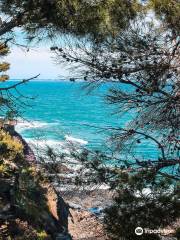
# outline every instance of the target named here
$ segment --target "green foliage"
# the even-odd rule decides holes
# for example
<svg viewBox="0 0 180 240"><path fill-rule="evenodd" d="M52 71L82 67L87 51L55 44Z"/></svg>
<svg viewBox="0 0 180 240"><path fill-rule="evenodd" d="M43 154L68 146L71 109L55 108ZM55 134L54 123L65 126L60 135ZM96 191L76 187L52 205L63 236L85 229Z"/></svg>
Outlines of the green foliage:
<svg viewBox="0 0 180 240"><path fill-rule="evenodd" d="M105 221L106 227L112 238L116 240L123 238L123 237L128 240L133 239L141 239L145 240L156 239L160 239L158 236L149 234L150 235L144 234L140 237L135 234L135 228L140 227L150 229L157 229L162 228L172 223L178 217L180 212L178 199L180 195L180 193L168 179L160 180L159 179L155 180L154 176L149 177L149 174L145 173L142 175L135 175L129 176L125 181L124 176L121 182L121 175L120 178L120 184L118 193L115 199L115 203L110 208L106 210Z"/></svg>
<svg viewBox="0 0 180 240"><path fill-rule="evenodd" d="M129 171L129 169L122 165L109 167L105 165L108 160L108 156L104 155L99 152L94 153L84 150L81 154L73 152L73 156L81 162L83 166L79 175L76 179L76 184L80 186L87 183L95 184L106 183L114 190L116 191L113 204L108 208L105 211L104 221L107 232L109 233L110 239L116 240L123 239L129 240L133 239L151 240L160 239L160 236L156 234L144 234L141 236L137 236L134 230L138 227L149 229L163 229L168 226L169 226L179 218L180 212L179 200L180 196L179 185L177 181L167 177L162 177L160 173L158 173L154 170L145 168L136 170L137 166ZM109 159L109 160L113 162L113 157Z"/></svg>
<svg viewBox="0 0 180 240"><path fill-rule="evenodd" d="M18 182L19 182L18 186L15 191L14 196L15 197L14 201L16 202L17 210L22 215L23 215L36 222L40 222L41 216L43 212L47 211L48 213L48 208L46 204L47 200L45 196L46 191L40 186L40 182L39 181L41 176L36 174L36 169L32 170L31 168L24 166L19 173L19 175ZM38 200L39 205L37 207L37 198Z"/></svg>
<svg viewBox="0 0 180 240"><path fill-rule="evenodd" d="M3 62L1 63L0 64L0 74L1 72L0 78L0 82L4 82L8 80L9 78L9 76L4 73L8 70L9 70L9 65L10 67L9 63ZM4 57L9 53L9 49L4 43L0 43L0 57Z"/></svg>
<svg viewBox="0 0 180 240"><path fill-rule="evenodd" d="M72 1L60 0L51 1L45 0L34 0L30 1L26 0L21 1L17 0L1 0L1 11L5 14L16 19L12 28L16 26L22 26L29 34L29 38L30 40L35 37L41 38L39 34L46 34L49 38L54 38L54 29L59 33L71 33L80 36L86 35L101 39L105 36L111 36L111 34L116 35L120 31L128 26L130 21L143 12L147 11L147 9L153 9L160 18L167 23L170 29L173 29L179 32L179 24L180 10L179 1L175 0L163 0L165 1L157 0L151 0L149 4L149 8L143 6L136 0L131 1L121 0L96 1L78 0L70 0ZM39 36L36 35L37 31Z"/></svg>
<svg viewBox="0 0 180 240"><path fill-rule="evenodd" d="M38 236L37 240L46 240L47 238L48 237L46 232L44 231L39 232L37 234L37 238Z"/></svg>
<svg viewBox="0 0 180 240"><path fill-rule="evenodd" d="M119 29L126 26L131 18L135 17L137 13L140 9L140 6L136 0L130 1L126 1L124 0L120 1L114 0L102 1L70 0L72 1L62 0L49 1L47 0L31 0L33 1L25 0L21 1L17 0L1 0L1 11L6 14L13 17L17 16L18 18L17 25L22 25L29 34L30 32L30 39L34 37L38 29L38 35L40 32L45 33L43 29L47 31L50 38L54 37L54 29L59 33L72 33L76 35L82 36L87 35L96 36L108 35L110 31Z"/></svg>
<svg viewBox="0 0 180 240"><path fill-rule="evenodd" d="M8 171L8 167L4 164L3 164L1 160L0 167L0 176L1 176L7 173Z"/></svg>
<svg viewBox="0 0 180 240"><path fill-rule="evenodd" d="M9 94L9 97L6 96L4 88L3 84L8 80L9 80L9 75L7 75L7 71L9 70L10 66L10 64L6 62L2 61L4 62L0 62L0 95L1 93L0 102L0 108L3 113L3 116L5 116L7 111L10 110L12 111L12 108L14 108L13 104L15 103L13 101ZM0 41L0 58L3 58L7 56L10 51L9 50L9 46L8 48L7 44L5 40L4 41ZM2 144L1 147L2 149Z"/></svg>
<svg viewBox="0 0 180 240"><path fill-rule="evenodd" d="M52 239L44 232L48 230L52 235L56 233L56 231L61 231L61 226L59 226L50 209L48 201L47 192L48 191L46 178L40 173L33 164L30 165L25 158L23 148L23 144L18 140L3 130L0 130L0 148L1 152L0 167L0 208L4 209L6 205L10 206L10 210L0 213L6 215L5 220L0 219L0 240L2 234L2 239L4 240L7 235L13 239L18 240L26 239L29 240L39 240ZM1 234L1 225L6 226ZM20 223L15 223L16 219L20 219ZM28 221L28 225L24 226L24 221ZM14 217L8 218L9 215Z"/></svg>
<svg viewBox="0 0 180 240"><path fill-rule="evenodd" d="M5 159L11 161L15 160L18 157L22 156L23 150L23 146L21 142L17 139L13 138L10 134L3 130L0 130L0 149L1 159Z"/></svg>
<svg viewBox="0 0 180 240"><path fill-rule="evenodd" d="M9 49L5 44L1 42L0 45L0 57L4 57L5 56L9 53Z"/></svg>
<svg viewBox="0 0 180 240"><path fill-rule="evenodd" d="M177 0L151 0L150 2L150 6L154 8L156 13L164 23L164 20L167 24L169 28L169 30L173 30L172 29L176 32L177 36L180 32L180 2Z"/></svg>
<svg viewBox="0 0 180 240"><path fill-rule="evenodd" d="M125 126L103 128L102 131L107 130L110 135L108 144L107 157L97 151L93 157L86 152L78 157L74 153L73 157L80 160L84 166L90 170L90 181L96 184L105 182L118 192L113 206L106 210L105 222L111 237L118 240L122 237L128 239L159 239L159 236L145 234L140 238L135 235L135 228L139 226L144 228L157 229L171 224L180 217L179 204L179 192L176 184L180 177L179 172L179 135L180 131L179 118L179 94L180 90L179 79L179 52L180 42L177 33L179 29L179 1L158 1L151 1L151 5L147 4L144 9L153 8L161 19L158 24L147 17L147 11L142 14L138 14L123 28L116 28L116 35L112 30L109 37L101 43L91 45L89 41L78 40L75 45L66 43L66 48L56 46L51 49L57 55L57 61L68 65L73 63L78 65L77 74L82 76L88 84L90 90L105 82L115 82L106 97L107 102L116 107L118 114L127 113L134 116L132 120L126 122ZM128 6L122 1L113 9L109 7L115 19L119 19L119 25L124 24L121 12ZM139 154L139 144L142 148L151 144L156 147L157 159L152 158L146 154ZM79 175L76 179L76 183L82 185L84 179ZM106 163L113 165L110 168ZM83 71L78 71L82 67Z"/></svg>
<svg viewBox="0 0 180 240"><path fill-rule="evenodd" d="M6 222L0 219L0 225L8 223L5 235L9 234L12 239L20 240L24 239L31 240L39 240L52 239L46 233L47 229L53 236L58 229L58 224L50 211L48 203L47 194L46 196L48 190L45 186L46 181L44 177L37 171L35 167L30 166L23 157L14 160L4 159L0 164L0 183L2 184L0 192L0 207L4 208L5 205L10 205L12 209L10 213L13 217L13 218L8 219L8 216ZM23 230L21 224L13 222L17 219L23 222ZM27 221L28 223L25 227L23 221ZM61 232L61 226L59 226L60 230ZM2 233L2 237L4 236ZM12 165L11 160L13 163Z"/></svg>
<svg viewBox="0 0 180 240"><path fill-rule="evenodd" d="M10 64L8 63L4 63L6 62L0 64L0 72L9 70L9 68Z"/></svg>

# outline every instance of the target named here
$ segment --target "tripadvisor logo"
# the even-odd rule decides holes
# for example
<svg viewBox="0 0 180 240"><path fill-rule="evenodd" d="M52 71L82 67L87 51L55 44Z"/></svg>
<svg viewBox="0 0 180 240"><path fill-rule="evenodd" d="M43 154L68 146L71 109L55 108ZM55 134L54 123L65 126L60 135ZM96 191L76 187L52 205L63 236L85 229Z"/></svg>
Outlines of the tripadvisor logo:
<svg viewBox="0 0 180 240"><path fill-rule="evenodd" d="M135 234L139 236L143 235L144 234L158 234L167 235L173 233L173 230L165 229L154 229L144 228L144 229L141 227L137 227L135 230Z"/></svg>
<svg viewBox="0 0 180 240"><path fill-rule="evenodd" d="M143 228L139 227L138 226L135 230L135 234L139 236L143 234L144 230L143 232Z"/></svg>

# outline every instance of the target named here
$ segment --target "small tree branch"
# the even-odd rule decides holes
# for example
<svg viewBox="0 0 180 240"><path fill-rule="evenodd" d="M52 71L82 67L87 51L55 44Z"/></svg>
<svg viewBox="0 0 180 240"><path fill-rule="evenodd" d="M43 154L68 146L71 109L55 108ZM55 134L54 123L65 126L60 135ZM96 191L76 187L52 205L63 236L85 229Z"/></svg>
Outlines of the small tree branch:
<svg viewBox="0 0 180 240"><path fill-rule="evenodd" d="M14 89L18 86L26 83L34 79L35 79L41 75L39 74L31 78L23 80L11 86L3 88L0 88L0 91L7 91L11 89Z"/></svg>

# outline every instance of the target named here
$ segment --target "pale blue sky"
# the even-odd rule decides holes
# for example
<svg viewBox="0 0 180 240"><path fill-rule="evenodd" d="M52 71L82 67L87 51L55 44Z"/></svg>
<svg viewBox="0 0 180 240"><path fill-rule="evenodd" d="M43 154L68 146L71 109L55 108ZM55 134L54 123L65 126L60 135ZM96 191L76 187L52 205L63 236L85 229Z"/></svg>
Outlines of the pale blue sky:
<svg viewBox="0 0 180 240"><path fill-rule="evenodd" d="M22 79L34 76L35 75L40 74L39 78L44 79L58 79L63 78L60 76L68 76L68 71L64 70L64 66L56 65L53 60L53 55L51 51L49 50L50 48L53 44L49 42L45 39L38 47L36 44L36 48L32 49L28 52L23 51L21 48L14 46L11 48L11 52L9 56L7 57L7 61L9 61L11 65L10 71L7 73L9 74L11 79ZM24 43L25 35L20 28L15 30L16 39L18 43L22 44ZM147 18L154 22L155 22L155 17L153 12L149 12L149 14ZM60 36L61 43L63 44L63 36Z"/></svg>
<svg viewBox="0 0 180 240"><path fill-rule="evenodd" d="M55 79L59 78L60 75L64 75L65 73L61 66L57 66L54 62L52 58L53 56L49 49L44 46L45 47L41 47L31 50L27 52L17 47L12 48L11 51L10 55L7 57L7 61L10 62L11 66L10 70L8 71L8 75L9 73L11 79L17 79L28 78L35 75L40 74L39 78L46 79Z"/></svg>
<svg viewBox="0 0 180 240"><path fill-rule="evenodd" d="M53 54L50 50L50 46L53 44L47 41L45 41L37 46L37 44L27 52L26 50L16 46L15 45L11 47L11 52L6 59L11 65L11 67L7 74L9 74L11 79L22 79L31 77L35 75L40 74L40 79L60 79L62 75L63 76L67 75L67 71L65 71L64 67L56 64L55 63L53 59L54 55ZM24 34L18 30L16 30L16 39L19 44L24 44Z"/></svg>

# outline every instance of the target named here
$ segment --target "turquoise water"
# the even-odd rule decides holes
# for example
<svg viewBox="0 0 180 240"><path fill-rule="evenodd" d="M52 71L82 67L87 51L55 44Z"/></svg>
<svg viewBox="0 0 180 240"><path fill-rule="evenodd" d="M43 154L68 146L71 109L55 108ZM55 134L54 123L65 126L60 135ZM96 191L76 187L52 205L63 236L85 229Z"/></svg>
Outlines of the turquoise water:
<svg viewBox="0 0 180 240"><path fill-rule="evenodd" d="M89 93L82 88L86 85L81 82L74 83L66 81L54 81L50 80L48 81L33 81L18 88L21 93L25 96L34 97L34 100L26 99L27 100L21 99L31 105L23 108L22 115L23 119L20 119L16 128L19 133L28 141L34 141L46 139L47 143L52 143L62 142L70 139L71 140L92 149L102 149L103 144L108 144L109 133L102 129L108 126L117 126L121 127L127 124L127 123L133 116L129 114L125 114L121 116L114 114L117 109L115 109L106 103L104 96L112 86L112 84L105 84L98 88L94 91ZM155 150L154 146L147 142L142 144L139 150L142 156L156 157L157 153ZM12 80L9 84L14 84Z"/></svg>

